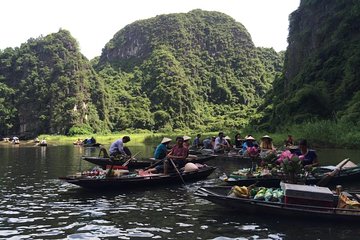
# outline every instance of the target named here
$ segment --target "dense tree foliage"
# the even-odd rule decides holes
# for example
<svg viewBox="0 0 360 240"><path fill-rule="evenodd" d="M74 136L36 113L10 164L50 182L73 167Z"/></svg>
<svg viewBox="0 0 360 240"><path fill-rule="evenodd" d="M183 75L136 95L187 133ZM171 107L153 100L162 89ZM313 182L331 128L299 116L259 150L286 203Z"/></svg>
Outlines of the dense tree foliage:
<svg viewBox="0 0 360 240"><path fill-rule="evenodd" d="M134 22L117 32L104 48L101 56L89 61L80 53L77 41L65 29L47 36L29 40L16 49L9 48L0 52L0 134L19 133L23 135L36 135L42 133L78 134L94 132L117 131L128 129L144 129L169 131L175 129L192 129L215 130L222 128L235 128L246 125L250 119L257 116L255 110L262 102L263 97L271 87L274 78L282 71L283 53L278 54L272 49L256 48L244 26L223 13L195 10L188 13L163 15L148 19Z"/></svg>
<svg viewBox="0 0 360 240"><path fill-rule="evenodd" d="M88 61L79 52L77 43L66 30L61 30L57 33L35 39L31 39L26 43L15 49L7 49L0 54L1 66L0 71L1 81L1 89L5 97L1 109L8 120L0 122L3 135L12 132L19 132L23 135L36 135L40 133L67 133L72 126L87 124L101 128L104 124L99 123L106 119L104 107L103 93L100 82Z"/></svg>
<svg viewBox="0 0 360 240"><path fill-rule="evenodd" d="M260 107L264 116L261 122L264 127L286 126L290 124L327 119L349 121L357 123L360 116L359 107L360 81L360 74L358 70L360 66L360 5L360 1L326 0L302 0L299 8L290 15L290 23L288 40L289 44L285 57L284 74L276 79L273 85L273 90L268 94L267 99L273 99L273 105Z"/></svg>
<svg viewBox="0 0 360 240"><path fill-rule="evenodd" d="M177 14L161 15L150 19L134 22L118 32L106 45L99 60L93 67L102 73L105 79L108 72L116 85L111 85L109 90L114 94L129 95L128 101L119 102L117 98L112 98L108 105L127 110L121 114L128 120L132 115L133 108L129 107L132 103L131 96L141 99L148 99L148 104L144 103L142 112L150 111L152 121L143 122L141 128L160 129L192 129L201 128L209 130L219 129L219 126L226 127L239 127L245 125L251 117L251 113L262 101L262 96L268 91L276 75L282 71L283 53L279 54L272 49L256 48L244 26L222 13L195 10L185 14ZM123 120L121 125L123 130L132 126L134 120L128 121ZM138 120L150 115L135 113Z"/></svg>

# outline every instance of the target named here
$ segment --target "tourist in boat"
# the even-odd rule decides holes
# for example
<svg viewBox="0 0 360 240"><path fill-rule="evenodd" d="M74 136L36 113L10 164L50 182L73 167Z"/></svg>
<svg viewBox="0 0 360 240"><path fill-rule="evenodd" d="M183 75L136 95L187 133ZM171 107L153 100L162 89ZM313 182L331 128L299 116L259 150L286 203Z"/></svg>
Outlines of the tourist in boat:
<svg viewBox="0 0 360 240"><path fill-rule="evenodd" d="M302 162L302 164L306 169L310 169L319 165L318 157L317 156L316 151L308 148L308 145L307 140L304 139L299 142L299 150L294 153L297 154Z"/></svg>
<svg viewBox="0 0 360 240"><path fill-rule="evenodd" d="M156 160L161 160L165 158L167 156L168 152L168 146L172 139L165 137L164 137L161 142L156 148L154 154L155 161Z"/></svg>
<svg viewBox="0 0 360 240"><path fill-rule="evenodd" d="M263 151L263 150L270 151L268 150L273 151L275 151L276 150L273 144L272 139L269 135L264 135L261 139L260 145L260 149Z"/></svg>
<svg viewBox="0 0 360 240"><path fill-rule="evenodd" d="M285 141L285 145L286 147L291 146L295 145L294 144L294 141L292 137L292 135L288 135L287 141L286 139Z"/></svg>
<svg viewBox="0 0 360 240"><path fill-rule="evenodd" d="M90 144L96 144L96 139L92 136L90 140L89 141Z"/></svg>
<svg viewBox="0 0 360 240"><path fill-rule="evenodd" d="M191 137L187 136L183 136L183 141L184 139L183 143L184 147L188 148L189 150L191 143L190 145L190 141Z"/></svg>
<svg viewBox="0 0 360 240"><path fill-rule="evenodd" d="M219 132L218 136L215 140L214 152L217 153L223 153L231 148L227 140L225 139L224 134L223 132Z"/></svg>
<svg viewBox="0 0 360 240"><path fill-rule="evenodd" d="M208 137L204 139L203 142L203 148L206 149L212 149L211 138L212 137Z"/></svg>
<svg viewBox="0 0 360 240"><path fill-rule="evenodd" d="M247 135L245 138L245 140L242 146L242 149L240 153L244 155L248 155L248 150L251 148L257 148L257 144L255 138L251 135Z"/></svg>
<svg viewBox="0 0 360 240"><path fill-rule="evenodd" d="M195 148L200 148L202 145L200 138L201 138L201 134L197 134L197 135L194 140L192 146Z"/></svg>
<svg viewBox="0 0 360 240"><path fill-rule="evenodd" d="M75 145L82 145L83 143L83 142L79 137L77 140L72 143Z"/></svg>
<svg viewBox="0 0 360 240"><path fill-rule="evenodd" d="M110 156L111 157L116 157L120 155L121 156L131 157L132 156L131 152L128 148L123 145L131 140L129 136L124 136L123 138L119 139L112 143L109 150Z"/></svg>
<svg viewBox="0 0 360 240"><path fill-rule="evenodd" d="M227 143L228 149L226 150L230 151L233 147L233 146L231 142L231 138L229 136L225 136L224 138Z"/></svg>
<svg viewBox="0 0 360 240"><path fill-rule="evenodd" d="M167 155L168 160L164 161L164 164L159 165L153 168L149 169L144 172L145 174L152 173L161 173L168 174L169 170L173 169L174 168L172 162L175 164L178 169L179 169L185 166L186 162L186 158L188 155L188 148L184 147L183 142L184 142L183 137L177 137L176 140L176 144Z"/></svg>
<svg viewBox="0 0 360 240"><path fill-rule="evenodd" d="M40 143L40 144L45 145L47 144L46 139L42 139Z"/></svg>
<svg viewBox="0 0 360 240"><path fill-rule="evenodd" d="M234 138L234 142L235 148L239 148L238 149L242 148L242 145L243 141L242 141L240 133L236 133L235 137Z"/></svg>

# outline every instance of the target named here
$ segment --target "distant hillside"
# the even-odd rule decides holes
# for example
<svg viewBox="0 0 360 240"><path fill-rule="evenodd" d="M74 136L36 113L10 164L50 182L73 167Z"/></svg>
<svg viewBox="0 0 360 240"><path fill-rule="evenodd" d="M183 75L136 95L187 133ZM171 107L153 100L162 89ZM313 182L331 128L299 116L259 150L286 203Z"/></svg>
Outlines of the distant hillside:
<svg viewBox="0 0 360 240"><path fill-rule="evenodd" d="M194 10L188 13L162 15L149 19L134 22L117 32L114 36L106 45L95 68L106 79L111 95L109 103L110 121L114 123L114 129L131 127L136 128L165 129L182 128L197 128L201 127L211 130L227 127L235 127L244 126L253 115L255 107L262 102L262 96L268 91L276 74L282 72L282 57L272 49L256 48L244 26L225 14L198 10Z"/></svg>
<svg viewBox="0 0 360 240"><path fill-rule="evenodd" d="M0 135L19 134L23 136L35 136L42 133L70 134L115 131L127 129L169 130L182 129L216 130L241 127L257 116L255 110L263 101L263 96L270 88L275 77L281 73L283 64L283 54L267 48L256 48L244 26L225 14L198 10L187 13L162 15L130 24L116 33L103 49L102 55L90 62L79 52L78 44L68 31L63 30L47 36L29 40L18 48L10 48L0 51Z"/></svg>
<svg viewBox="0 0 360 240"><path fill-rule="evenodd" d="M100 123L106 119L103 98L103 86L86 58L80 52L76 41L67 30L60 30L59 32L35 39L30 39L19 47L14 49L10 48L0 52L0 88L2 92L0 100L0 118L1 134L17 133L23 136L31 136L41 133L68 133L71 127L89 125L96 126L100 129Z"/></svg>
<svg viewBox="0 0 360 240"><path fill-rule="evenodd" d="M352 1L302 0L299 8L291 14L288 40L289 44L286 54L284 68L284 76L274 82L273 91L267 98L273 100L273 107L262 108L265 113L262 123L266 126L284 126L295 123L300 123L313 120L329 119L347 121L357 123L360 116L359 106L360 102L360 74L358 70L360 66L360 1Z"/></svg>

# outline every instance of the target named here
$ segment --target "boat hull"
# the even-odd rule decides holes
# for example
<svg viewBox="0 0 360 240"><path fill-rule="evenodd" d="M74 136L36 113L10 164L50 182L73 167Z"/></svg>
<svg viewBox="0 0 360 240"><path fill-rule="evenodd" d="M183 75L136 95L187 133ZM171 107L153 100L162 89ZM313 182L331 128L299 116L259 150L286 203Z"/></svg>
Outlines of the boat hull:
<svg viewBox="0 0 360 240"><path fill-rule="evenodd" d="M258 186L271 187L278 187L282 179L279 177L244 177L246 178L233 179L229 178L224 180L227 185L231 185L248 186L256 183ZM338 184L349 183L360 180L360 166L355 167L347 169L342 171L338 174L331 178L328 184L333 186ZM325 176L321 175L317 177L311 177L304 179L298 179L302 182L308 185L315 185Z"/></svg>
<svg viewBox="0 0 360 240"><path fill-rule="evenodd" d="M134 177L130 176L115 177L97 178L91 178L70 176L66 177L60 177L60 179L69 183L82 187L86 189L107 190L123 190L137 188L145 188L163 185L182 184L184 180L186 183L193 182L205 179L217 168L214 167L207 166L202 168L197 171L185 173L181 173L182 179L177 172L166 175L160 174L156 174L152 176L138 176Z"/></svg>
<svg viewBox="0 0 360 240"><path fill-rule="evenodd" d="M120 166L122 165L127 161L121 160L112 160L109 158L93 157L83 156L82 159L94 164L95 164L103 168L104 168L108 165ZM132 160L128 163L127 167L131 169L139 169L148 167L152 164L156 163L156 161L152 160ZM194 159L188 162L197 163L205 163L205 162L215 158L217 156L211 155L207 156L201 156L196 159Z"/></svg>
<svg viewBox="0 0 360 240"><path fill-rule="evenodd" d="M288 217L310 219L319 218L334 221L360 221L360 210L348 209L341 209L333 207L323 207L303 205L290 204L269 202L258 200L243 198L231 197L226 195L230 190L230 188L212 187L205 187L198 189L195 193L195 195L216 204L235 211L248 214L258 215L263 217L264 215L275 216Z"/></svg>

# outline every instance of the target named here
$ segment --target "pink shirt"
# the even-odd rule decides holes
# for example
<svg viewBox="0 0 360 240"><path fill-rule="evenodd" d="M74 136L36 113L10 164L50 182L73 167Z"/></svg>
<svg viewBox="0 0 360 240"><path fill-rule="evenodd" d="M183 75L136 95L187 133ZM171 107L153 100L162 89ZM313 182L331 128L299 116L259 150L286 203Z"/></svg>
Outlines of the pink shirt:
<svg viewBox="0 0 360 240"><path fill-rule="evenodd" d="M188 148L181 146L183 147L179 147L178 145L175 145L172 149L170 153L168 154L174 156L179 156L184 158L185 160L188 155Z"/></svg>

